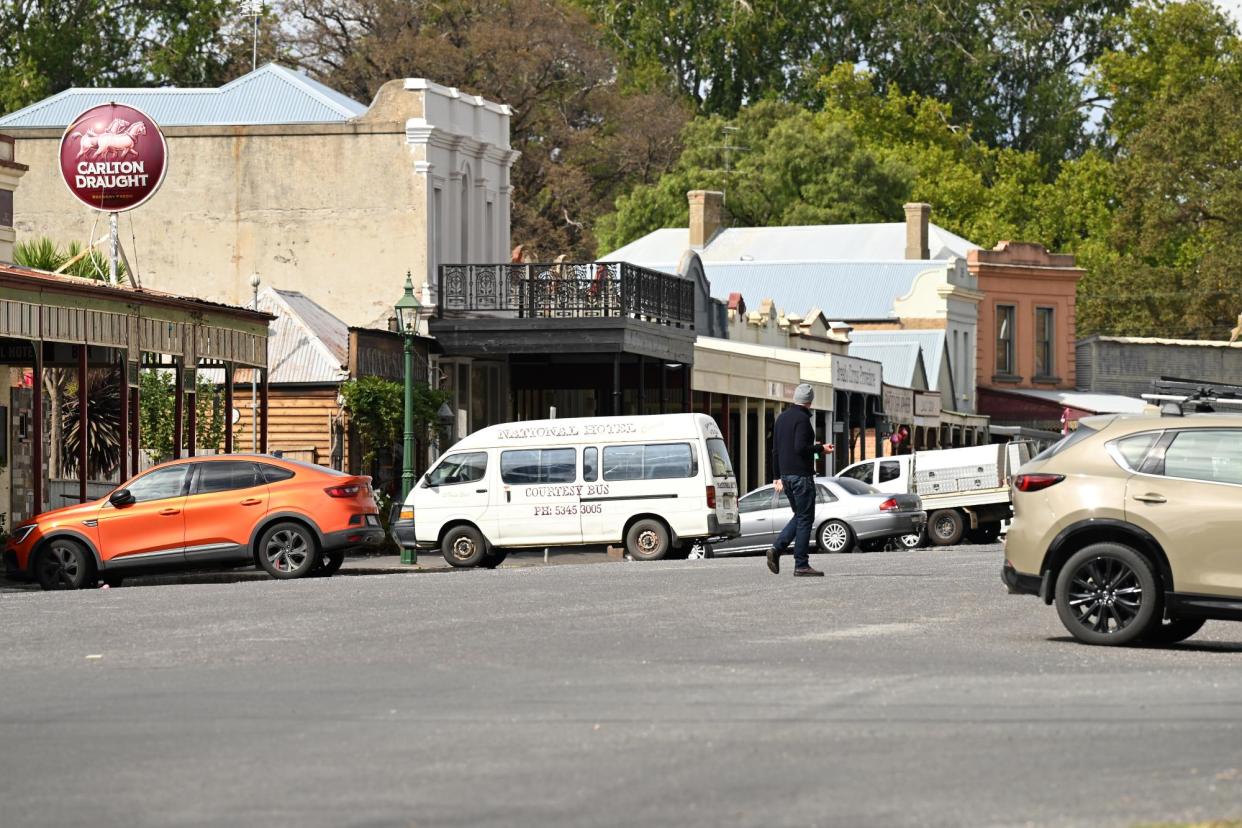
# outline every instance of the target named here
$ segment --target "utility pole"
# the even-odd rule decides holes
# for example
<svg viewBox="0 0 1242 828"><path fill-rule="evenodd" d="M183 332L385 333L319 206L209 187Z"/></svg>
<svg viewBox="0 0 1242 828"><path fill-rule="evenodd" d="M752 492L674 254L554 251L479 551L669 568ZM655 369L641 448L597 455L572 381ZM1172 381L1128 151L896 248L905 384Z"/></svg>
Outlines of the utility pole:
<svg viewBox="0 0 1242 828"><path fill-rule="evenodd" d="M258 454L258 423L257 382L258 369L252 367L252 379L251 383L252 389L252 453ZM253 293L252 304L252 309L258 312L258 294L261 281L257 272L252 274L250 281Z"/></svg>

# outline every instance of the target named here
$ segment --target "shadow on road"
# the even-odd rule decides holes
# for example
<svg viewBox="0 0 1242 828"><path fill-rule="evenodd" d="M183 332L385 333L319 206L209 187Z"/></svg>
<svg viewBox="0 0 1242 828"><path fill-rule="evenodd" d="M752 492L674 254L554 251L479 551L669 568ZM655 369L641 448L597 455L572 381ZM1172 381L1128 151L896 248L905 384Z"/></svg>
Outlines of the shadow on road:
<svg viewBox="0 0 1242 828"><path fill-rule="evenodd" d="M1203 641L1198 643L1193 638L1187 641L1174 644L1152 644L1140 643L1118 649L1161 650L1180 652L1196 652L1230 654L1242 653L1242 642ZM1053 636L1045 639L1050 642L1068 644L1085 647L1093 646L1081 643L1073 637L1068 636Z"/></svg>

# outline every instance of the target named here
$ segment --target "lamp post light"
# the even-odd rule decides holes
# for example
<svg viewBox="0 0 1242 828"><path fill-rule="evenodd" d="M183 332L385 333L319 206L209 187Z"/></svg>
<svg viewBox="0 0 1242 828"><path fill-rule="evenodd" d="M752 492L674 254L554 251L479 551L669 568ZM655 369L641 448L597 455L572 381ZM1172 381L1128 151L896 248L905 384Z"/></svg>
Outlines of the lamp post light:
<svg viewBox="0 0 1242 828"><path fill-rule="evenodd" d="M403 503L414 485L414 465L415 443L413 412L413 397L415 338L417 334L421 305L414 296L411 274L407 271L403 296L396 302L395 309L399 329L404 339L404 428L401 497Z"/></svg>

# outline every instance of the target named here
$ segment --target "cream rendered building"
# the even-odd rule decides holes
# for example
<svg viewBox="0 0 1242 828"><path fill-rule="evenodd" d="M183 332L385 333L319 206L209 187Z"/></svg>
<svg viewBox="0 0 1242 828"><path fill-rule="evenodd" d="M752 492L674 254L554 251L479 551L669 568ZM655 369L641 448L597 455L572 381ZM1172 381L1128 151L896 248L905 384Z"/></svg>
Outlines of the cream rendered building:
<svg viewBox="0 0 1242 828"><path fill-rule="evenodd" d="M426 302L438 264L509 260L510 169L518 154L509 147L509 107L420 79L393 80L383 85L368 108L293 70L269 64L218 89L70 89L0 119L0 131L15 137L15 157L29 168L14 221L18 241L47 236L62 244L107 236L107 218L74 200L60 179L56 153L63 130L83 109L114 100L143 110L162 127L168 143L168 172L160 191L143 206L120 217L121 241L144 287L243 306L252 300L251 276L257 273L265 286L302 292L352 326L385 327L409 270Z"/></svg>

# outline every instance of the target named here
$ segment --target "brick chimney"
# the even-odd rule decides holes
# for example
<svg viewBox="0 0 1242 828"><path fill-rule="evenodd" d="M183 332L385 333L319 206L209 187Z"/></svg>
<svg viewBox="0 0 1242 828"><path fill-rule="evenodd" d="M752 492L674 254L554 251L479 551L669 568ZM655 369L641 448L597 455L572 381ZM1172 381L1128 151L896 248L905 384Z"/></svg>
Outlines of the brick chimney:
<svg viewBox="0 0 1242 828"><path fill-rule="evenodd" d="M692 248L701 249L709 243L722 226L723 220L723 205L724 193L716 191L694 190L688 192L689 210L689 243Z"/></svg>
<svg viewBox="0 0 1242 828"><path fill-rule="evenodd" d="M28 169L26 165L15 162L15 143L12 137L0 134L0 262L11 263L13 259L13 248L15 237L13 212L14 192L20 179Z"/></svg>
<svg viewBox="0 0 1242 828"><path fill-rule="evenodd" d="M929 243L929 223L931 211L931 205L926 203L908 203L904 205L906 224L906 237L905 260L925 260L930 258Z"/></svg>

